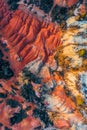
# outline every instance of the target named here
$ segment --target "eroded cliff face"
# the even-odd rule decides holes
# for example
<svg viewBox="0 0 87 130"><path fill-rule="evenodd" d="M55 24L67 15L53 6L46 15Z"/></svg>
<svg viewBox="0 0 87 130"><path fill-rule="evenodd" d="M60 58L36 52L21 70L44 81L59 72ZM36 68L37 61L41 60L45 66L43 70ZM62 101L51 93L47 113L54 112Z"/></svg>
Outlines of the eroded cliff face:
<svg viewBox="0 0 87 130"><path fill-rule="evenodd" d="M81 47L76 51L77 43L74 43L74 39L78 41L78 32L87 32L85 27L87 23L85 21L86 11L83 5L79 7L81 12L75 11L76 16L71 18L66 21L67 25L67 29L63 30L58 24L54 23L49 20L43 19L37 15L28 10L23 3L23 1L14 1L19 2L19 6L18 6L10 0L4 1L6 0L1 0L0 3L0 62L1 66L0 67L0 111L1 115L0 122L0 129L25 130L41 130L46 129L50 130L65 129L69 130L76 129L80 130L80 127L85 130L87 126L85 126L86 116L82 113L86 111L84 101L84 96L80 90L79 92L77 83L79 80L79 73L87 69L85 66L87 62L85 58L86 54L86 50L82 50ZM55 0L54 3L65 8L67 4L69 9L73 5L74 5L79 1L62 1L62 6L60 0ZM78 20L77 17L78 16L84 20L77 24L80 25L80 29L73 27L73 23L75 26ZM30 2L30 4L35 4L35 1L28 0L24 3ZM73 36L76 35L76 37Z"/></svg>
<svg viewBox="0 0 87 130"><path fill-rule="evenodd" d="M47 60L49 55L52 55L53 53L61 43L61 34L62 34L59 27L56 24L56 26L52 23L47 23L44 21L39 20L35 17L34 17L30 14L26 13L21 10L18 10L14 12L9 13L11 12L7 9L6 5L3 6L2 1L1 6L1 12L3 15L1 18L1 24L0 22L1 27L1 31L3 36L3 39L7 41L7 45L10 50L11 53L10 60L14 60L12 64L16 62L16 66L14 64L15 68L17 66L20 66L20 68L23 68L25 65L26 64L33 60L34 60L39 57L42 59L42 62L46 62L44 61ZM4 14L8 12L9 16L6 14ZM6 7L6 12L4 12L4 11ZM16 60L18 59L19 61ZM21 63L20 61L21 58ZM7 15L7 19L6 17Z"/></svg>

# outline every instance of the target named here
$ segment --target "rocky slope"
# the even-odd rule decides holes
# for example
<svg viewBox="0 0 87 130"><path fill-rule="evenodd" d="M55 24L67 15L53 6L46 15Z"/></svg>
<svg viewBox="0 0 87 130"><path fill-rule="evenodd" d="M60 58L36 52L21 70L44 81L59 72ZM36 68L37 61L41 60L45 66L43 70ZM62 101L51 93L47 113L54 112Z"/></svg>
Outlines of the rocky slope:
<svg viewBox="0 0 87 130"><path fill-rule="evenodd" d="M86 45L86 37L85 35L87 30L86 25L87 25L86 18L86 12L84 4L79 7L79 13L78 10L73 11L75 15L66 21L67 29L63 30L58 24L54 23L49 20L43 19L37 15L28 10L26 2L31 2L30 5L35 3L35 1L25 1L25 6L22 1L16 0L14 4L11 0L4 1L6 0L1 0L0 3L0 66L0 111L1 115L0 122L0 130L6 129L13 130L47 130L62 130L60 129L67 130L86 130L87 126L85 125L87 117L86 116L86 112L85 97L81 90L81 85L79 81L79 77L82 72L87 71L86 62L87 64L86 55L86 50L81 48L84 43L84 49ZM67 4L69 8L76 3L80 1L72 1L74 2L66 1L62 1L62 5L64 9ZM54 4L61 6L61 1L54 0ZM79 42L80 37L85 37L81 43ZM18 7L16 2L19 2L20 4ZM61 22L61 19L59 14L59 18ZM77 42L81 45L79 46Z"/></svg>
<svg viewBox="0 0 87 130"><path fill-rule="evenodd" d="M14 65L14 67L18 66L20 66L20 68L23 68L25 64L29 63L30 61L34 60L39 57L41 58L44 63L45 61L49 55L53 55L52 54L61 43L61 33L60 29L56 24L56 26L52 23L49 24L44 21L41 21L34 17L30 14L28 14L20 10L18 10L13 13L8 10L7 8L5 4L4 6L2 1L1 4L2 5L0 11L3 15L1 18L1 23L0 21L2 36L3 34L3 39L7 41L7 47L10 48L11 56L10 55L10 60L13 60L14 58L14 61L12 61ZM15 66L14 62L16 62L16 66ZM6 12L3 11L5 11L4 7L5 9L6 7ZM56 39L55 37L56 35ZM8 14L5 14L6 13Z"/></svg>

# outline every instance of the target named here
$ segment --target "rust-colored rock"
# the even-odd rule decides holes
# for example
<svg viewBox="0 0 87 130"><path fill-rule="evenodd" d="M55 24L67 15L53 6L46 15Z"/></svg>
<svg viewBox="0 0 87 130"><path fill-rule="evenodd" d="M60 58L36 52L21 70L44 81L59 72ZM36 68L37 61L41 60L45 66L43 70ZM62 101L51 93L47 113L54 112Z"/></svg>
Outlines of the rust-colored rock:
<svg viewBox="0 0 87 130"><path fill-rule="evenodd" d="M67 97L65 93L63 88L61 87L63 86L59 86L55 88L52 94L52 95L57 97L61 99L59 100L63 100L65 106L69 108L71 110L75 110L76 107L74 102L71 100L69 100L71 99Z"/></svg>
<svg viewBox="0 0 87 130"><path fill-rule="evenodd" d="M62 7L70 7L77 3L79 0L54 0L55 6L57 4Z"/></svg>
<svg viewBox="0 0 87 130"><path fill-rule="evenodd" d="M7 4L2 1L0 1L1 9L0 7L0 12L3 11L3 17L1 12L0 14L1 20L0 24L2 35L7 41L8 47L10 50L10 59L12 67L16 70L14 71L18 70L15 68L20 68L19 70L23 68L26 64L34 60L38 57L40 57L42 58L42 62L44 62L46 61L48 56L52 54L60 44L61 42L61 32L57 24L56 27L53 23L49 23L49 25L47 22L43 21L40 20L35 17L34 17L30 14L26 13L21 10L17 10L14 12L9 11L6 5ZM8 11L8 15L7 13ZM6 13L6 17L5 15ZM18 62L17 60L18 58Z"/></svg>
<svg viewBox="0 0 87 130"><path fill-rule="evenodd" d="M58 119L54 121L54 125L58 128L60 129L64 128L65 129L69 129L70 127L69 121L62 119Z"/></svg>
<svg viewBox="0 0 87 130"><path fill-rule="evenodd" d="M59 26L53 23L49 23L34 16L23 10L19 9L13 12L8 10L10 9L5 2L5 0L0 0L0 32L2 36L0 40L1 43L6 42L8 51L7 53L0 44L0 48L4 54L3 59L7 57L9 58L5 59L10 62L10 66L15 73L13 77L9 80L1 79L0 82L0 109L1 118L0 119L0 125L3 124L0 128L5 129L5 127L11 128L13 130L19 130L17 129L25 130L44 129L48 124L48 128L53 122L52 126L54 126L58 129L69 129L74 124L78 125L79 123L83 123L83 118L75 104L74 99L72 101L72 95L67 95L65 91L66 87L64 82L63 75L61 77L58 70L61 72L61 68L62 67L58 68L56 60L54 58L55 52L61 44L61 38L62 34ZM63 7L70 7L75 4L78 0L65 1L55 0L55 3ZM14 104L8 103L6 102L10 99L18 103L18 106ZM20 117L20 113L22 109L22 114L24 118ZM24 70L20 73L19 73L24 67ZM19 116L16 119L15 115ZM18 122L15 120L18 119ZM35 111L33 111L36 110L36 114ZM46 117L46 121L45 118L43 118Z"/></svg>

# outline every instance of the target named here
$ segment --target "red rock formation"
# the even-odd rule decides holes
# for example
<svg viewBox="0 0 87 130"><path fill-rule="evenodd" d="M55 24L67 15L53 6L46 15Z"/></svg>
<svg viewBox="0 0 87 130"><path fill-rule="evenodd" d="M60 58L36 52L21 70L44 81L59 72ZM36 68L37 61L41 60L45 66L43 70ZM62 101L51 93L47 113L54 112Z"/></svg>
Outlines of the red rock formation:
<svg viewBox="0 0 87 130"><path fill-rule="evenodd" d="M8 48L10 48L10 59L12 67L16 70L18 70L14 68L20 68L19 70L23 68L25 65L33 60L35 60L38 56L41 57L43 62L45 62L46 61L48 56L52 54L60 44L61 42L61 32L58 26L56 26L52 23L50 23L48 24L47 22L39 20L35 17L34 17L30 14L26 13L21 10L18 10L14 12L9 11L7 5L1 0L0 3L1 8L0 9L0 14L1 20L0 24L2 35L7 41L8 43ZM21 58L21 62L17 61L17 59L20 60ZM2 15L3 13L3 17Z"/></svg>
<svg viewBox="0 0 87 130"><path fill-rule="evenodd" d="M75 3L76 5L76 2L80 1L78 0L54 0L54 4L56 5L56 4L62 7L70 7L74 5Z"/></svg>
<svg viewBox="0 0 87 130"><path fill-rule="evenodd" d="M61 31L58 26L59 25L54 25L53 23L49 23L40 20L28 13L21 10L17 10L14 12L9 11L8 7L4 1L5 0L0 0L0 30L2 34L3 39L7 40L7 47L10 49L8 53L10 64L11 62L11 67L13 68L14 72L18 72L28 63L34 60L39 57L40 57L45 64L46 60L48 64L52 64L51 60L47 61L49 56L53 54L57 48L61 43ZM53 121L55 127L60 128L69 129L70 125L74 122L78 122L82 121L82 117L76 109L75 103L68 97L66 95L62 86L57 86L53 91L51 95L54 99L55 96L58 99L59 103L58 105L62 104L62 107L58 109L62 118L58 118L54 120ZM28 117L19 123L12 126L11 125L9 121L9 118L11 118L15 112L19 112L19 107L13 109L8 105L6 105L6 101L4 101L0 106L0 113L2 118L0 118L0 122L5 126L7 126L15 130L21 129L22 130L33 130L33 129L41 124L40 120L31 116L33 112L32 112L34 108L34 104L31 104L32 107L31 110L27 111ZM3 87L0 91L4 93L8 92L8 97L4 100L11 98L15 100L19 101L20 105L21 103L24 110L28 105L29 107L30 103L24 100L24 99L20 94L20 86L19 88L15 85L13 86L17 89L17 93L13 96L12 97L12 92L11 85L13 85L13 82L17 81L17 80L14 76L11 80L7 81L2 80L0 82L3 86ZM53 79L57 82L61 81L63 79L60 77L56 75L58 74L54 74L54 76L50 76L49 72L46 77L46 80L44 77L42 80L42 84L48 81ZM69 7L76 3L76 0L70 1L68 1L68 5ZM35 88L35 84L33 83L31 84L34 86L34 90ZM57 0L58 5L60 1ZM63 4L64 7L67 4ZM36 89L38 88L36 85ZM45 73L46 71L43 70Z"/></svg>
<svg viewBox="0 0 87 130"><path fill-rule="evenodd" d="M32 130L36 128L41 125L39 119L37 119L33 117L29 117L24 120L19 124L12 127L13 130L20 130L18 129L25 130Z"/></svg>
<svg viewBox="0 0 87 130"><path fill-rule="evenodd" d="M10 93L12 92L8 90L10 88L11 90L11 88L8 83L9 82L5 83L7 82L2 82L0 80L0 84L2 83L3 87L1 88L0 89L0 95L1 93L5 94L7 90L9 94L1 104L0 102L0 118L1 116L0 121L0 123L3 124L2 129L1 126L0 125L0 130L3 129L5 129L4 127L12 128L12 130L19 130L17 129L26 130L24 129L28 130L31 130L35 128L36 127L40 126L41 124L39 119L37 118L33 118L35 117L31 116L33 112L34 105L25 101L24 100L22 97L21 95L20 97L20 92L18 95L18 93L14 96L13 97ZM27 113L28 117L23 120L19 123L17 124L11 125L10 120L11 117L13 117L14 113L19 113L20 109L21 109L20 106L20 105L16 107L15 108L11 108L11 106L6 104L6 101L10 99L12 99L14 101L18 101L19 103L20 104L21 104L22 108L23 109L24 109L28 106L31 106L31 110L28 110ZM0 96L0 101L4 100L3 99L2 97L2 100ZM8 86L8 89L4 87Z"/></svg>
<svg viewBox="0 0 87 130"><path fill-rule="evenodd" d="M51 117L54 119L52 119L55 126L58 128L63 129L61 128L67 129L65 128L69 129L70 126L74 123L79 123L83 122L83 118L79 111L76 109L76 105L75 104L70 98L71 97L68 97L65 93L64 88L61 87L63 86L59 86L55 88L50 96L48 97L47 104L49 104L49 109L50 107L51 111L57 112L56 113L55 117ZM58 116L57 114L58 111Z"/></svg>
<svg viewBox="0 0 87 130"><path fill-rule="evenodd" d="M47 57L53 54L53 53L61 43L61 32L58 26L56 26L52 23L48 23L40 20L35 17L32 16L32 15L22 11L23 10L18 10L14 12L9 11L8 7L4 0L1 0L0 3L0 31L2 35L2 39L0 40L4 41L5 40L7 44L7 48L9 48L9 52L5 52L3 46L1 49L6 57L7 55L8 57L8 59L14 72L14 73L18 73L26 64L34 60L39 57L42 59L42 62L47 62L45 61L49 58ZM19 130L17 129L25 130L32 129L32 130L36 127L40 125L40 120L37 118L31 117L31 114L33 110L33 108L31 108L31 110L27 111L28 117L17 124L14 124L12 127L10 123L10 119L14 114L16 112L20 112L19 107L13 109L8 105L6 105L6 99L2 104L0 104L1 116L0 123L2 123L3 124L2 129L4 129L4 126L9 127L7 128L11 128L14 130ZM16 85L12 85L17 89L16 93L17 92L15 96L12 96L12 90L11 85L15 83L17 81L15 77L15 76L8 81L0 80L0 85L1 83L3 87L2 90L0 89L0 93L2 91L5 95L7 91L8 92L7 99L12 98L10 99L17 100L21 105L22 103L22 108L24 109L28 104L20 95L20 90ZM27 105L26 105L24 104L25 102ZM32 106L34 107L33 103Z"/></svg>
<svg viewBox="0 0 87 130"><path fill-rule="evenodd" d="M0 0L0 28L4 27L7 23L8 25L8 23L10 19L12 14L8 9L8 7L4 0Z"/></svg>
<svg viewBox="0 0 87 130"><path fill-rule="evenodd" d="M69 121L62 119L58 119L54 121L54 125L58 128L60 129L64 128L65 129L69 129L70 128L70 124Z"/></svg>
<svg viewBox="0 0 87 130"><path fill-rule="evenodd" d="M67 97L65 93L63 88L61 86L57 86L59 87L56 87L52 94L52 95L57 97L61 99L59 100L61 100L65 103L64 104L70 111L75 110L76 107L74 102L69 98Z"/></svg>

